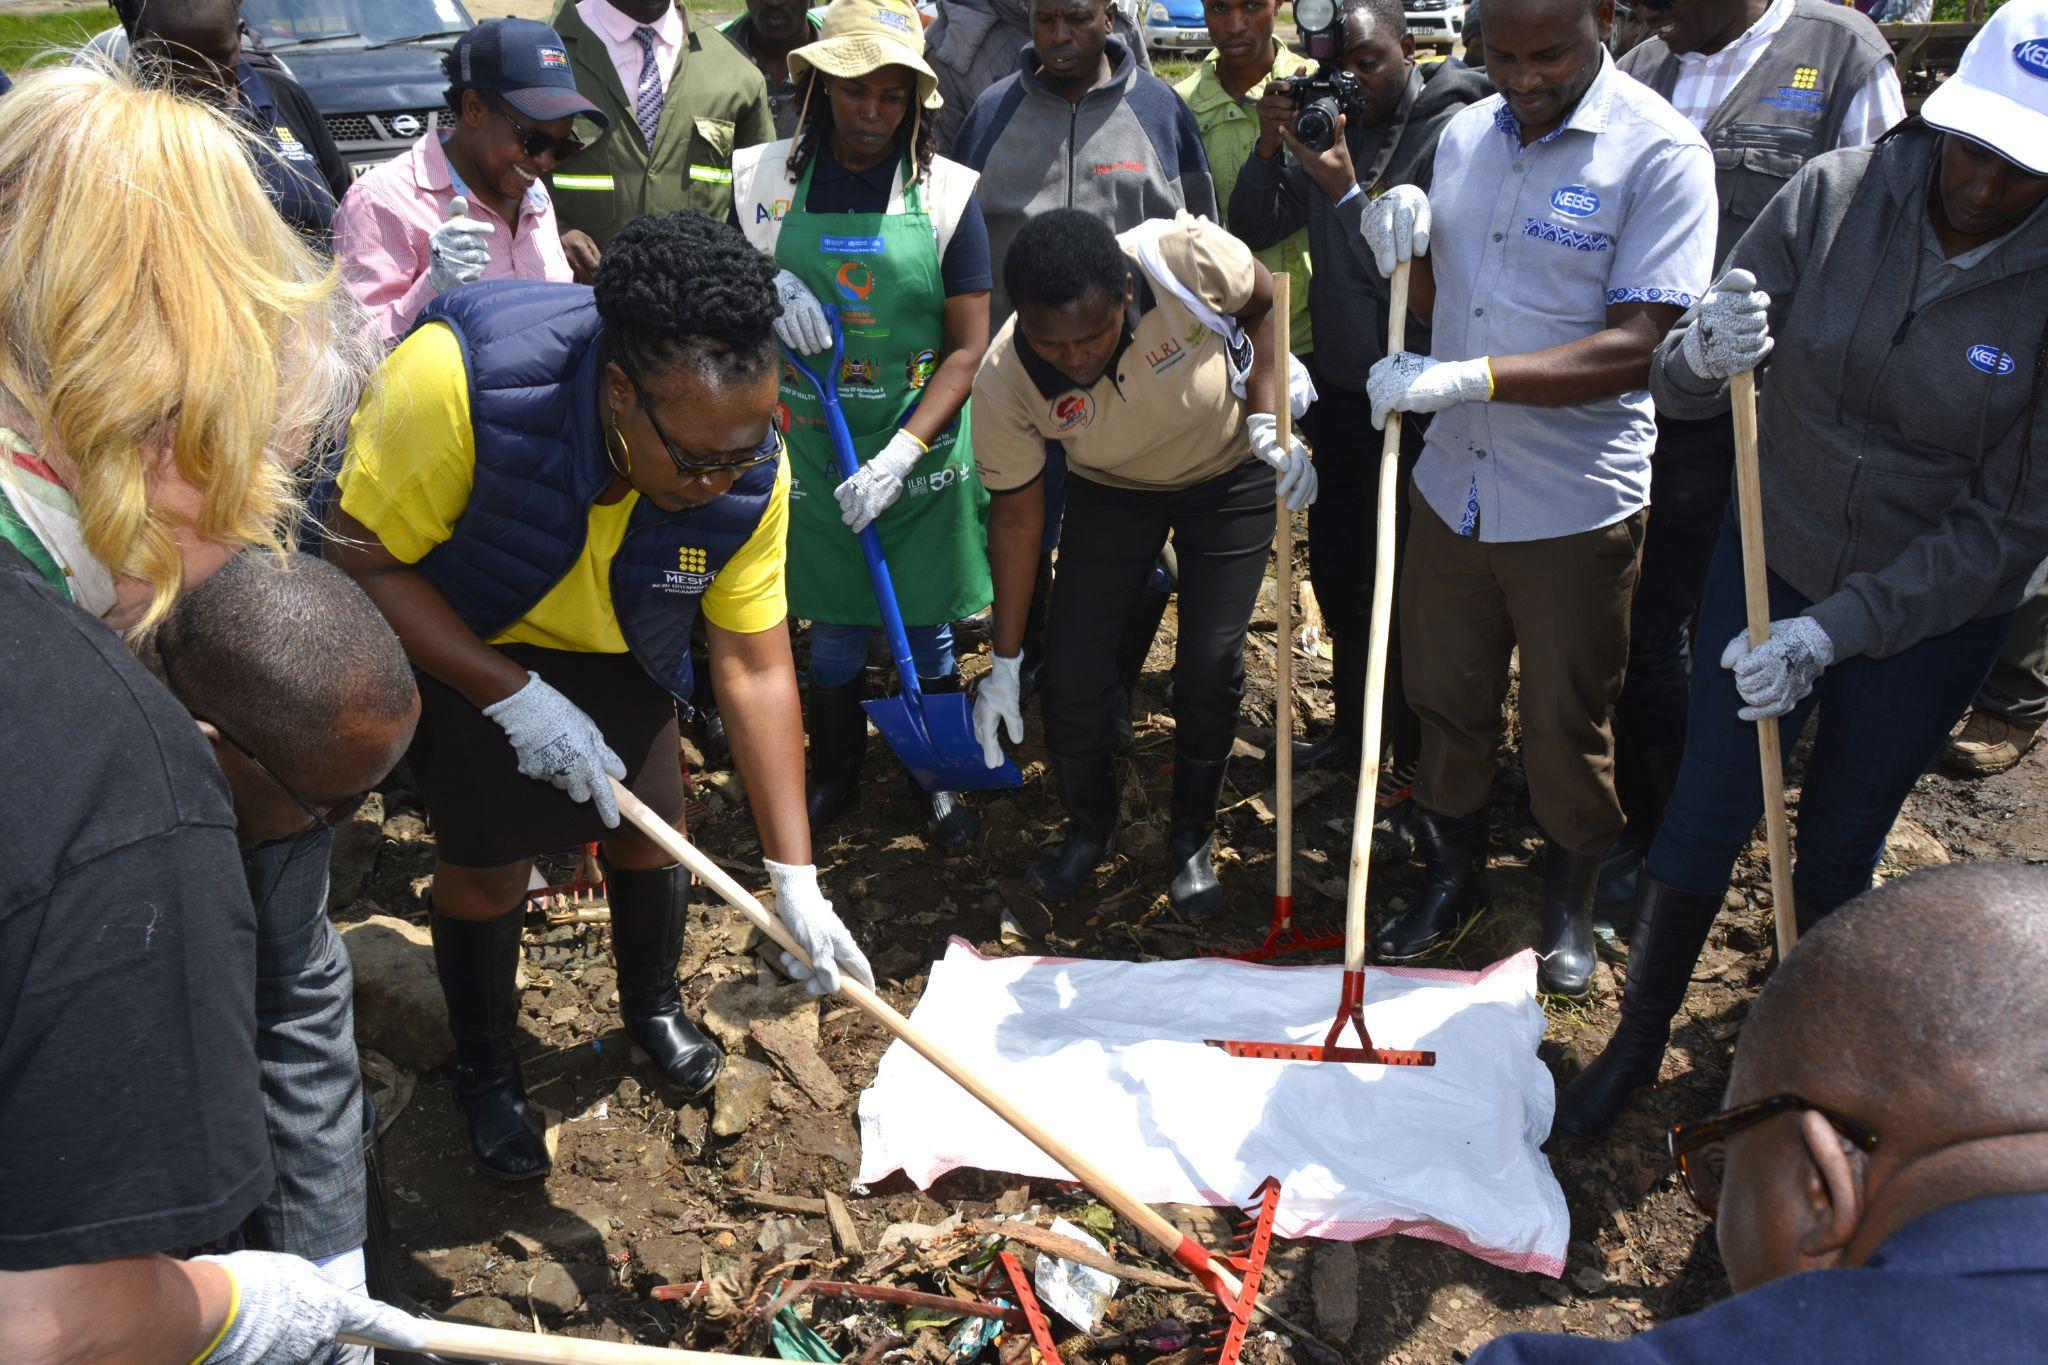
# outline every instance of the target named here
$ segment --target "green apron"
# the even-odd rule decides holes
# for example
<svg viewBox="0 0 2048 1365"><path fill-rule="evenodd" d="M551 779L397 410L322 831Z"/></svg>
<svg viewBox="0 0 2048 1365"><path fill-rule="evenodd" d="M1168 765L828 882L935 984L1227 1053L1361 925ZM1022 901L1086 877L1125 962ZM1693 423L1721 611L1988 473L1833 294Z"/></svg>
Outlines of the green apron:
<svg viewBox="0 0 2048 1365"><path fill-rule="evenodd" d="M913 411L943 352L945 297L934 230L915 182L906 184L902 214L811 214L806 208L811 175L807 166L779 230L776 261L801 279L821 301L840 307L845 340L838 395L862 463L881 452ZM987 607L994 596L986 554L987 493L973 466L968 408L910 471L898 500L876 520L906 626L947 624ZM819 400L804 379L785 363L781 387L792 473L787 587L793 616L837 625L880 625L880 617L857 537L844 523L832 491L842 482Z"/></svg>

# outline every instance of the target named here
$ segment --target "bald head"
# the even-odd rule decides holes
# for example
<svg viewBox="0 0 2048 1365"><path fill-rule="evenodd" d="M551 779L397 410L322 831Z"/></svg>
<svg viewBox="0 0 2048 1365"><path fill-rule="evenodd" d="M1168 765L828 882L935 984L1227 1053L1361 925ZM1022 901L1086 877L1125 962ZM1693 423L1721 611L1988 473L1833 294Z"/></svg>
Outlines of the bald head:
<svg viewBox="0 0 2048 1365"><path fill-rule="evenodd" d="M1716 1238L1732 1284L1738 1291L1802 1271L1861 1265L1894 1233L1915 1219L1953 1204L2002 1194L2048 1192L2048 921L2048 871L2013 863L1978 862L1922 872L1860 897L1828 917L1803 939L1761 993L1744 1026L1726 1098L1729 1109L1787 1095L1811 1107L1760 1121L1726 1138ZM1827 1111L1875 1131L1876 1145L1866 1151L1837 1130Z"/></svg>
<svg viewBox="0 0 2048 1365"><path fill-rule="evenodd" d="M1750 1012L1731 1079L1730 1100L1785 1090L1823 1090L1849 1113L1886 1115L1891 1131L1922 1127L1936 1139L1960 1127L1978 1131L2001 1122L2048 1121L2048 869L1986 860L1933 869L1882 886L1823 919L1775 974Z"/></svg>

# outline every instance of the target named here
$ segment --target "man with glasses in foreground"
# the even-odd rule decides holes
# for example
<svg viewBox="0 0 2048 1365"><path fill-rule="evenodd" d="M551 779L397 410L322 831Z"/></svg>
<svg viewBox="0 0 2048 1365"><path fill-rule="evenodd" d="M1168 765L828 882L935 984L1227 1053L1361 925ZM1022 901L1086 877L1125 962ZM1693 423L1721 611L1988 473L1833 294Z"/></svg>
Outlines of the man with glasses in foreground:
<svg viewBox="0 0 2048 1365"><path fill-rule="evenodd" d="M326 913L333 835L404 754L419 715L418 693L400 644L375 608L348 576L319 559L297 554L284 561L244 552L186 594L137 652L207 737L233 800L236 839L255 914L256 1051L275 1182L242 1229L252 1248L303 1256L339 1287L361 1293L367 1281L368 1204L364 1106L353 1025L353 982L348 956ZM367 1351L353 1347L338 1359L367 1358Z"/></svg>
<svg viewBox="0 0 2048 1365"><path fill-rule="evenodd" d="M723 1055L682 1012L676 971L689 911L691 876L648 836L622 823L610 782L616 778L679 829L684 806L677 700L692 693L691 628L706 622L709 664L782 918L819 968L783 963L820 993L836 989L841 968L871 982L868 965L817 885L804 797L803 727L787 626L784 560L790 482L776 426L775 265L725 222L685 211L639 218L618 232L598 269L596 287L511 281L478 284L436 300L390 357L352 423L327 555L359 580L390 622L419 673L424 714L407 761L438 841L431 932L456 1044L455 1091L479 1163L502 1180L540 1178L551 1164L521 1083L516 1037L521 916L533 857L601 839L623 1020L629 1035L685 1097L711 1088Z"/></svg>
<svg viewBox="0 0 2048 1365"><path fill-rule="evenodd" d="M603 134L609 119L577 90L560 37L540 22L505 18L469 30L442 59L449 86L441 127L424 131L408 152L365 173L348 191L335 218L336 251L351 291L370 314L381 339L389 346L405 335L426 305L448 289L481 279L570 280L573 274L563 246L546 177L585 147L579 117Z"/></svg>
<svg viewBox="0 0 2048 1365"><path fill-rule="evenodd" d="M1473 1365L1549 1362L1786 1360L2002 1362L2039 1359L2048 1336L2048 991L2048 870L1998 861L1935 868L1867 893L1818 923L1776 972L1747 1015L1721 1113L1673 1127L1669 1141L1683 1186L1710 1218L1736 1298L1621 1343L1521 1334L1488 1345Z"/></svg>

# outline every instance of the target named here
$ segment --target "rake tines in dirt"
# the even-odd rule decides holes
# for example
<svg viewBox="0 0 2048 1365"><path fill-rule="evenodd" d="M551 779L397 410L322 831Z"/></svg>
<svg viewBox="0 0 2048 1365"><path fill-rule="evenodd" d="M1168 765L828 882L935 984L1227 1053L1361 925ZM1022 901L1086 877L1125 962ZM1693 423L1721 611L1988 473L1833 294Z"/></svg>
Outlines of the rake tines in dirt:
<svg viewBox="0 0 2048 1365"><path fill-rule="evenodd" d="M1280 1191L1279 1181L1270 1176L1252 1193L1256 1208L1236 1232L1233 1251L1214 1258L1225 1263L1238 1275L1241 1287L1234 1296L1196 1272L1223 1305L1227 1316L1208 1331L1209 1347L1204 1358L1218 1365L1236 1365L1249 1329L1272 1238L1272 1226Z"/></svg>
<svg viewBox="0 0 2048 1365"><path fill-rule="evenodd" d="M1376 564L1363 707L1361 763L1355 802L1344 938L1345 960L1339 1009L1323 1045L1205 1039L1233 1056L1273 1060L1364 1063L1397 1066L1430 1066L1436 1061L1434 1052L1376 1048L1363 1020L1366 896L1382 742L1382 707L1393 596L1395 533L1395 505L1401 420L1399 412L1388 415L1378 481ZM1291 770L1290 737L1282 729L1276 749L1279 779L1280 899L1290 918ZM1390 354L1400 352L1404 343L1410 268L1406 262L1397 267L1392 283L1389 322ZM1292 669L1283 666L1278 716L1289 714L1285 685ZM1356 1029L1360 1045L1348 1048L1338 1042L1347 1024ZM1286 305L1283 292L1276 299L1276 311ZM1284 592L1280 606L1284 627L1286 607Z"/></svg>

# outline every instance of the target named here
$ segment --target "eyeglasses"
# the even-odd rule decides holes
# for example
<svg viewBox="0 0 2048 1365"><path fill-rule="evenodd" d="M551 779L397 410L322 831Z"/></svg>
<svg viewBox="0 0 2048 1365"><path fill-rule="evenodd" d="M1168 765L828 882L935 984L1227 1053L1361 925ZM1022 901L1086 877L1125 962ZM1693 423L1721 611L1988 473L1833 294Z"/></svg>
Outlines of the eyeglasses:
<svg viewBox="0 0 2048 1365"><path fill-rule="evenodd" d="M506 102L495 96L489 96L489 102L494 110L522 136L521 151L529 158L536 158L548 153L558 162L569 159L585 149L584 141L572 135L567 138L557 138L545 132L527 126L514 116Z"/></svg>
<svg viewBox="0 0 2048 1365"><path fill-rule="evenodd" d="M281 791L306 815L310 823L308 832L323 833L332 831L350 819L368 799L371 788L332 802L311 802L277 775L245 744L234 737L216 720L205 718L216 734ZM164 635L160 631L154 639L163 679L168 690L198 719L202 718L172 678L170 651L164 647Z"/></svg>
<svg viewBox="0 0 2048 1365"><path fill-rule="evenodd" d="M1865 1153L1876 1149L1880 1136L1868 1126L1792 1094L1781 1094L1701 1118L1672 1125L1668 1139L1670 1153L1687 1193L1697 1207L1710 1219L1717 1214L1728 1139L1740 1132L1784 1113L1810 1111L1821 1115L1843 1137Z"/></svg>
<svg viewBox="0 0 2048 1365"><path fill-rule="evenodd" d="M780 459L784 450L784 441L779 425L772 421L766 438L750 453L734 457L722 452L719 458L705 460L685 456L668 437L654 414L652 406L637 378L628 367L621 363L619 368L625 374L641 409L672 462L680 473L690 476L721 473L739 473Z"/></svg>

